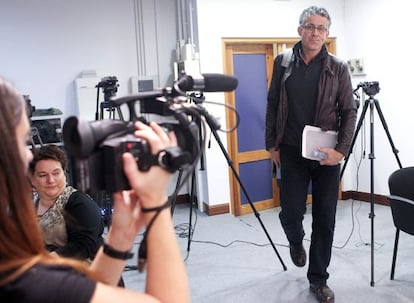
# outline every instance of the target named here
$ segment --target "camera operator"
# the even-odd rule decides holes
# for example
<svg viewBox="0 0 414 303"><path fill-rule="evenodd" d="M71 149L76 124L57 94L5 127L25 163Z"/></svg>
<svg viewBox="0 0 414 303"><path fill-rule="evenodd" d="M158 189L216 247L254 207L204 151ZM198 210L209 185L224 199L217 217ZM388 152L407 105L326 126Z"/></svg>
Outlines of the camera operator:
<svg viewBox="0 0 414 303"><path fill-rule="evenodd" d="M114 211L111 227L106 237L104 246L100 249L89 268L84 263L55 256L46 251L38 225L31 195L30 185L27 181L27 167L33 156L26 146L30 127L23 98L10 83L0 78L0 139L0 164L2 168L0 172L0 215L0 302L119 302L190 302L188 279L175 235L170 213L165 203L167 196L166 192L171 175L159 166L153 166L146 172L139 171L135 160L129 152L122 155L123 167L132 190L114 192ZM116 287L124 268L126 259L132 257L130 251L139 232L145 226L147 226L147 283L145 293L138 292ZM155 123L148 125L137 122L135 136L147 140L153 154L177 144L175 136L167 134Z"/></svg>

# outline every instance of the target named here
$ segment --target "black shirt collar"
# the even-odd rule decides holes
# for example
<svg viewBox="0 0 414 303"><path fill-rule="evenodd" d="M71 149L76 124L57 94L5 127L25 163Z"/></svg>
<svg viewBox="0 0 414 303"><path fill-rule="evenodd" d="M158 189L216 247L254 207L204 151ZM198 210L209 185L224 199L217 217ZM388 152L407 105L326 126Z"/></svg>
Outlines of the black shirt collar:
<svg viewBox="0 0 414 303"><path fill-rule="evenodd" d="M328 56L328 52L325 44L324 44L321 49L321 50L317 55L312 61L314 61L318 62L323 60ZM293 50L294 53L296 58L302 61L303 61L301 55L302 45L302 41L299 41L294 45Z"/></svg>

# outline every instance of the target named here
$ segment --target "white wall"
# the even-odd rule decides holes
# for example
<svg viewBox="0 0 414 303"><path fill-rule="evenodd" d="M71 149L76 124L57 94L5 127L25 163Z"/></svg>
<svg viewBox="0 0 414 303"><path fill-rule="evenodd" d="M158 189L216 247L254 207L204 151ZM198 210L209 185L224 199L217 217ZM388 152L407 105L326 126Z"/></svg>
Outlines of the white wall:
<svg viewBox="0 0 414 303"><path fill-rule="evenodd" d="M173 63L176 58L175 52L178 34L176 1L168 0L44 0L2 0L0 4L0 75L14 82L21 93L30 95L34 106L39 109L54 107L62 110L64 118L79 113L75 91L75 80L83 70L96 70L99 79L105 76L117 76L119 81L118 96L130 93L129 80L131 76L146 75L158 75L159 82L154 85L161 87L171 85L173 80ZM89 102L96 104L96 92ZM189 191L185 186L179 193L185 193ZM175 179L171 185L171 192L175 187Z"/></svg>
<svg viewBox="0 0 414 303"><path fill-rule="evenodd" d="M116 75L120 83L119 94L127 93L129 77L138 75L143 68L137 59L145 52L145 73L160 75L160 86L165 86L172 81L172 62L175 57L174 51L177 39L176 0L69 0L5 0L0 3L0 34L2 38L0 62L0 74L12 80L23 93L31 95L34 105L39 108L56 107L61 109L65 116L77 114L74 81L82 70L95 69L99 76ZM198 0L197 4L201 66L202 73L223 72L221 38L226 37L297 37L298 16L304 8L312 4L327 7L333 20L330 35L337 38L337 55L345 59L363 57L367 76L353 79L355 85L363 81L380 81L381 91L377 96L403 166L414 165L410 152L414 146L410 134L414 121L411 117L413 108L411 71L414 63L409 54L411 9L409 1L365 0L322 0L311 2L304 0ZM212 147L205 152L207 171L200 174L199 187L204 201L212 205L230 203L228 166L217 144L212 138ZM376 194L388 194L387 179L392 171L398 167L379 119L375 117L375 172L374 181ZM369 161L366 156L357 173L357 162L360 158L360 139L345 172L344 181L344 190L370 191ZM142 5L141 15L145 24L144 46L137 45L136 18L133 10L138 4ZM226 125L223 108L205 105L210 113L219 117L222 126ZM205 94L210 100L224 102L224 95L220 93ZM369 132L365 137L365 151L369 154ZM220 133L223 143L227 147L226 136ZM365 131L369 131L368 116Z"/></svg>
<svg viewBox="0 0 414 303"><path fill-rule="evenodd" d="M353 58L364 58L366 76L353 77L354 88L359 83L365 81L379 81L381 90L376 96L385 119L393 142L399 151L398 156L404 166L414 165L411 151L414 147L414 141L410 135L414 122L412 118L414 109L411 89L413 81L410 71L414 69L414 63L409 55L410 49L408 45L410 38L411 28L407 25L412 17L410 3L402 0L393 1L381 0L324 0L310 2L303 0L279 1L271 0L198 0L198 17L201 69L202 73L223 71L221 39L233 37L261 37L265 38L284 37L297 37L298 18L302 10L311 5L324 6L329 12L333 21L329 36L337 38L337 55L345 60ZM343 175L343 190L354 190L370 193L370 166L371 162L368 158L370 151L370 113L369 108L356 141L355 147ZM399 166L376 110L374 110L374 152L375 156L373 184L375 193L385 195L389 193L387 184L388 176ZM207 151L207 177L205 181L208 185L208 194L204 197L210 205L225 203L230 201L228 186L223 186L229 179L227 165L217 147ZM220 117L223 125L225 125L224 109L215 109L214 113ZM224 95L212 94L210 98L224 103ZM226 146L226 138L223 134L222 139ZM359 116L362 110L362 105L359 110Z"/></svg>
<svg viewBox="0 0 414 303"><path fill-rule="evenodd" d="M380 92L374 97L378 100L393 142L399 151L398 156L402 162L402 166L410 166L414 165L413 151L414 147L412 132L414 125L413 113L414 109L414 101L412 92L413 84L413 77L411 72L414 68L414 63L411 57L411 37L412 31L409 25L412 18L412 9L409 2L401 0L390 1L384 0L366 0L362 1L345 0L345 23L347 35L346 44L346 52L350 58L363 57L367 76L362 78L354 77L355 86L362 81L379 81ZM382 194L389 194L387 182L390 174L398 168L397 161L376 110L374 113L374 145L375 149L374 172L373 184L375 193ZM358 146L355 150L355 156L358 161L361 157L361 146L366 146L367 156L370 151L370 139L369 130L370 118L368 114L364 120L366 132L362 130L358 136ZM359 172L359 191L370 192L370 161L366 156L361 165ZM352 180L352 188L357 188L357 161L353 159L353 164L349 172ZM365 132L366 144L360 144Z"/></svg>
<svg viewBox="0 0 414 303"><path fill-rule="evenodd" d="M263 38L276 37L297 37L297 30L300 14L304 8L309 6L309 2L304 0L300 1L242 0L197 0L201 69L202 73L217 72L223 72L222 47L221 38L240 38L259 37ZM212 148L206 151L207 170L203 185L208 187L208 193L203 198L210 205L229 203L230 199L229 185L229 173L228 166L217 144L212 139ZM326 7L330 13L332 19L331 36L337 37L337 55L343 55L344 43L344 16L343 1L327 1L317 1L317 4ZM219 117L221 124L225 127L225 109L216 106L212 107L206 106L210 112ZM220 102L224 102L224 95L217 93L207 95L209 99ZM224 145L227 146L225 133L220 135Z"/></svg>
<svg viewBox="0 0 414 303"><path fill-rule="evenodd" d="M29 94L34 105L38 108L56 107L62 110L65 116L79 113L76 103L74 81L83 70L96 70L99 77L116 75L119 81L118 95L129 93L129 77L138 75L143 70L149 75L160 75L160 81L157 85L164 86L168 80L172 82L174 53L177 33L175 15L176 9L174 0L117 0L75 0L69 1L57 0L7 0L0 3L0 34L2 38L0 62L0 74L14 82L22 93ZM135 25L138 17L143 19L145 45L141 48ZM139 2L142 6L137 19L134 12ZM145 56L145 62L137 62L140 56ZM96 103L96 98L90 101Z"/></svg>

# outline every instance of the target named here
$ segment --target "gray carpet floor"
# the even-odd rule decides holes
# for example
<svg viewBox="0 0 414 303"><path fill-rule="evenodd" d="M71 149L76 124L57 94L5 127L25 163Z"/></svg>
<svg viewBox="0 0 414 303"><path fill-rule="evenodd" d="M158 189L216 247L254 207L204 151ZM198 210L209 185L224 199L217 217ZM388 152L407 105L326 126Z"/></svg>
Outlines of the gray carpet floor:
<svg viewBox="0 0 414 303"><path fill-rule="evenodd" d="M278 218L279 208L258 212L259 218L252 214L237 217L230 214L210 216L193 209L191 217L192 240L188 241L190 222L190 209L188 205L177 205L174 209L173 217L190 281L192 302L207 303L294 302L317 302L309 290L306 275L307 266L300 268L295 267L290 259L287 242ZM369 217L371 210L371 203L349 200L338 202L336 229L331 263L329 269L330 277L327 284L334 290L337 303L372 302L378 303L393 302L414 302L414 263L411 259L414 254L414 237L401 232L397 262L395 280L390 280L390 273L395 232L390 209L388 206L374 205L374 229L370 228L372 221ZM123 274L127 288L143 290L145 286L145 273L140 273L134 270L126 270ZM304 245L308 250L311 231L311 205L309 205L304 221L305 235ZM266 235L265 229L274 244L275 250ZM137 237L136 251L142 237ZM283 270L282 261L288 269ZM135 260L131 260L129 265L134 265ZM282 262L278 259L277 253L281 256ZM372 231L374 240L371 246ZM372 268L374 272L373 279L371 273ZM372 250L374 257L371 263Z"/></svg>

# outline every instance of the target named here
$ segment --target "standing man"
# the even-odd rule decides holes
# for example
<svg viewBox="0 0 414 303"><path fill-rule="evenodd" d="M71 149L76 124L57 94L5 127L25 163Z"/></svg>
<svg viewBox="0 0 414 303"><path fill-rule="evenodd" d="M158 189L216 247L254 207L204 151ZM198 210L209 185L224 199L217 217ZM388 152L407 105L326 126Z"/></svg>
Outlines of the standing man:
<svg viewBox="0 0 414 303"><path fill-rule="evenodd" d="M275 59L273 73L268 95L266 118L266 147L275 165L281 169L281 188L280 192L281 210L279 216L290 246L290 253L293 263L300 268L306 264L306 252L302 243L305 234L302 223L306 208L306 201L310 180L312 185L312 230L307 277L310 283L310 290L320 302L334 302L334 293L327 285L329 274L327 270L330 262L335 223L336 209L340 177L340 162L348 154L354 130L356 118L356 109L353 97L351 80L347 64L328 52L325 43L328 37L331 20L327 9L311 6L303 11L299 19L298 33L302 40L293 46L293 52L278 55ZM333 148L319 148L325 154L326 158L319 161L306 159L301 156L302 131L305 125L320 127L323 131L332 130L338 132L337 145Z"/></svg>

